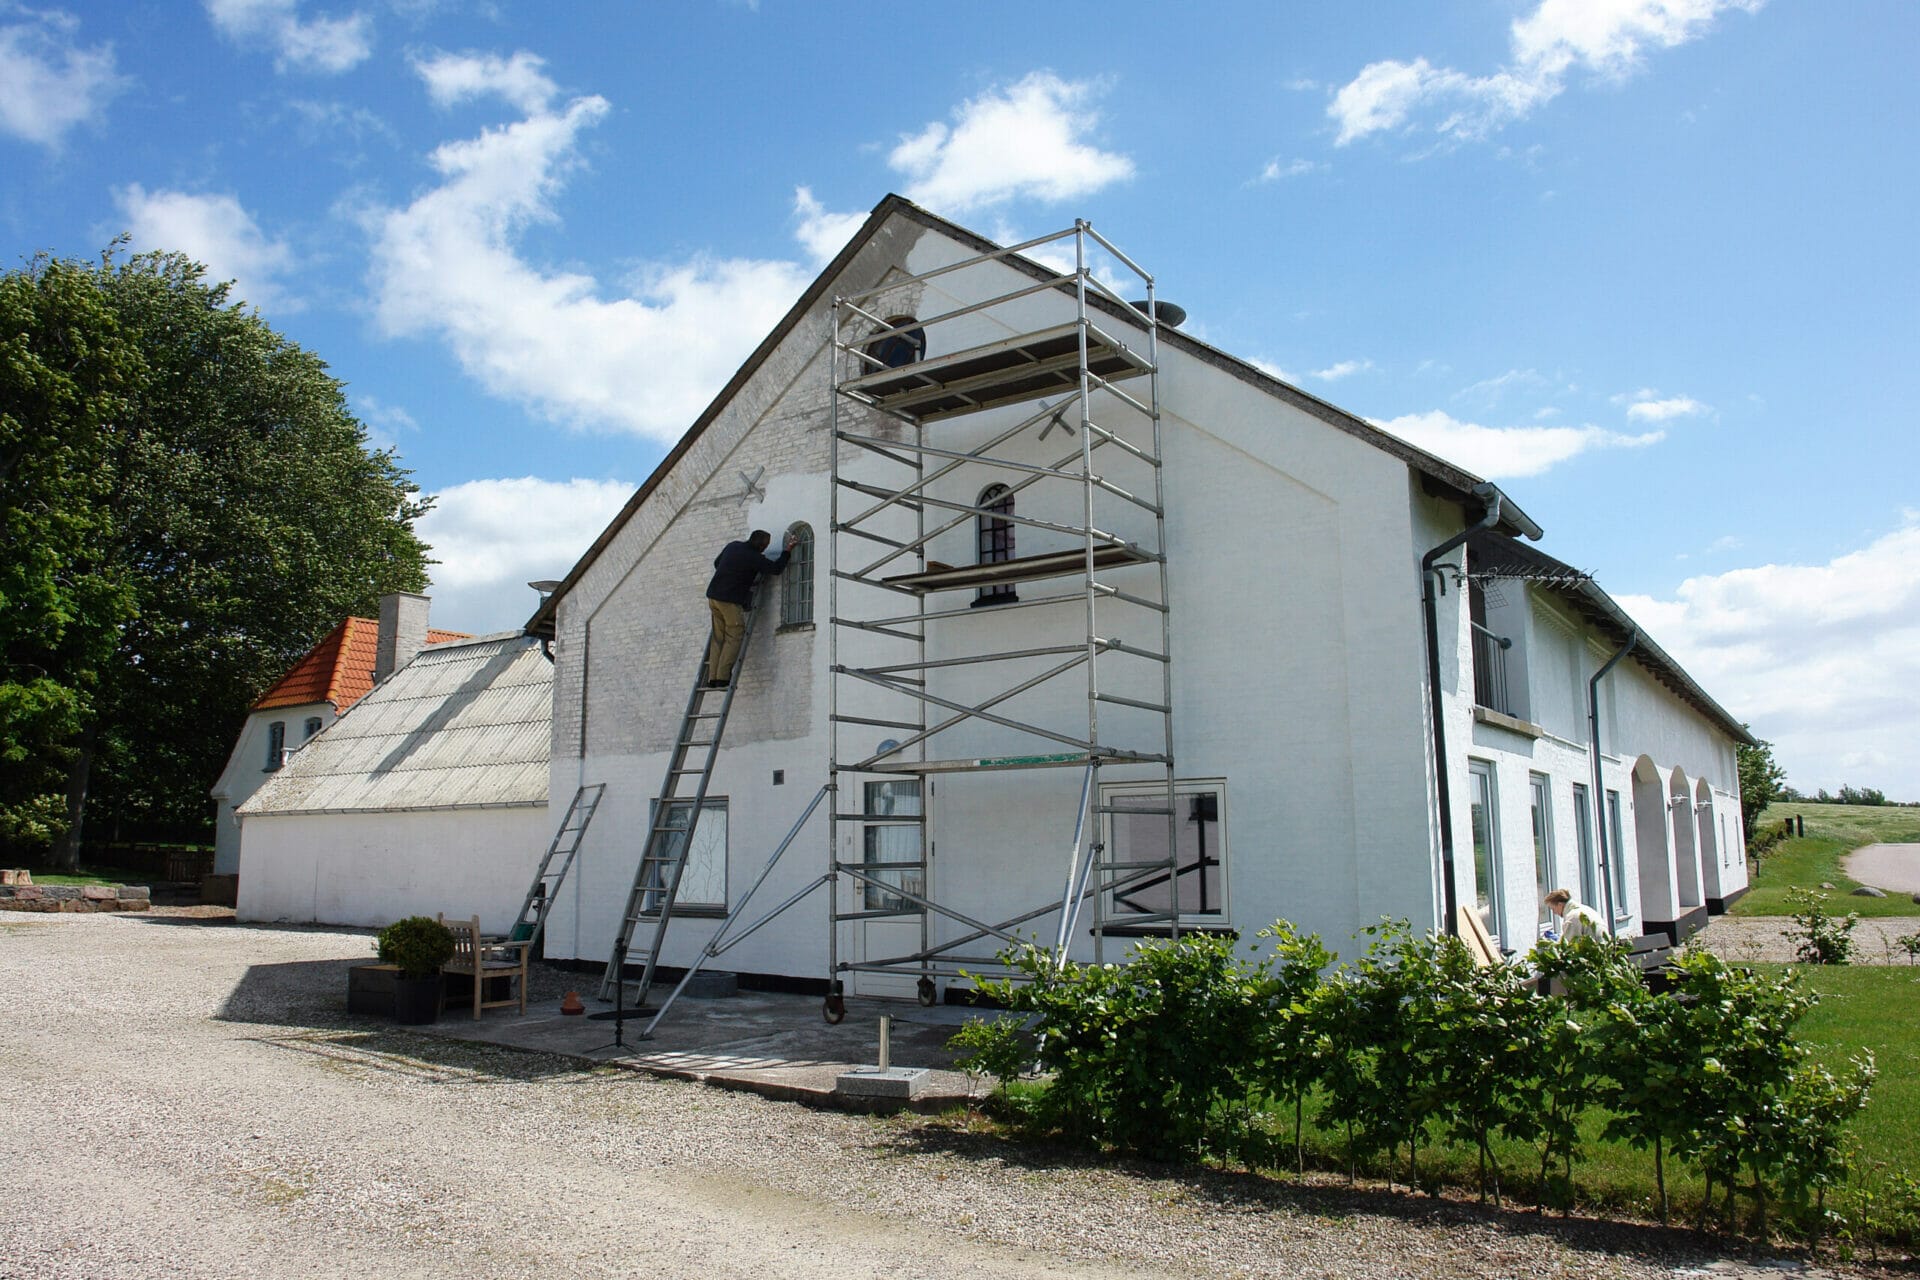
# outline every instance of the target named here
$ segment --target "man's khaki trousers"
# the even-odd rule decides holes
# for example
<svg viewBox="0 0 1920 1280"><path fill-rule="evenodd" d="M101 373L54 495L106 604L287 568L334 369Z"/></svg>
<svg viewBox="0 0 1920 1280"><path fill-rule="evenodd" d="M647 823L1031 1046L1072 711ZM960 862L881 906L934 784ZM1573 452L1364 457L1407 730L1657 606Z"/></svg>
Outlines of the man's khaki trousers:
<svg viewBox="0 0 1920 1280"><path fill-rule="evenodd" d="M712 628L708 652L707 678L710 682L728 680L740 653L746 629L744 611L741 606L728 602L708 599Z"/></svg>

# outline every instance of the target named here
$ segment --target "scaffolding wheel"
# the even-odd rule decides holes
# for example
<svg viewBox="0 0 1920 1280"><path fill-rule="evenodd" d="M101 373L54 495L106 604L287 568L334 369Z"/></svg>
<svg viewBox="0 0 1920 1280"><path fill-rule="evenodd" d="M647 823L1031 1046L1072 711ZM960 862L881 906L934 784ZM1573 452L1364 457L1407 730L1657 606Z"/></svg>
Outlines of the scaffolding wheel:
<svg viewBox="0 0 1920 1280"><path fill-rule="evenodd" d="M931 978L923 976L918 981L916 990L919 1004L923 1007L931 1007L936 1003L937 993L935 984Z"/></svg>
<svg viewBox="0 0 1920 1280"><path fill-rule="evenodd" d="M822 1015L827 1024L836 1025L844 1020L846 1013L846 1009L844 996L836 992L826 996L823 1002Z"/></svg>

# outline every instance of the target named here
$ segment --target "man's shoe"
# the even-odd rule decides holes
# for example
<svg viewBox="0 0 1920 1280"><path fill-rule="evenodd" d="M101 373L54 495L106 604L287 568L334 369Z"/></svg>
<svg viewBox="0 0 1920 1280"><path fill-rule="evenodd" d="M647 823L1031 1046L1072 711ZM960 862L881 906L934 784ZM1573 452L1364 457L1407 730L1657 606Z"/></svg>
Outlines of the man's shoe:
<svg viewBox="0 0 1920 1280"><path fill-rule="evenodd" d="M705 687L709 689L723 689L728 686L729 681L725 679L711 679L706 682Z"/></svg>

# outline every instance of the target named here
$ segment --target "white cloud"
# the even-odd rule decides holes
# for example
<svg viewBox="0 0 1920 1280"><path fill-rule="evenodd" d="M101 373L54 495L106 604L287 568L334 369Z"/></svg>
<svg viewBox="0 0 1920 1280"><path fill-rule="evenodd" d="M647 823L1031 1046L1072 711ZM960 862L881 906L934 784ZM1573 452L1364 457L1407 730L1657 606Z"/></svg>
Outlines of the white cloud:
<svg viewBox="0 0 1920 1280"><path fill-rule="evenodd" d="M583 479L552 481L529 477L473 480L437 492L435 506L417 525L438 564L431 566L434 625L477 634L519 627L535 610L538 597L524 585L533 580L563 578L633 493L635 486L626 482Z"/></svg>
<svg viewBox="0 0 1920 1280"><path fill-rule="evenodd" d="M1471 384L1454 393L1454 400L1471 400L1490 407L1498 403L1510 389L1521 388L1537 392L1549 390L1554 383L1533 369L1519 369L1515 368Z"/></svg>
<svg viewBox="0 0 1920 1280"><path fill-rule="evenodd" d="M1664 422L1679 417L1704 415L1711 412L1710 406L1685 395L1666 397L1652 388L1643 388L1635 392L1611 397L1612 403L1625 406L1628 419L1632 421Z"/></svg>
<svg viewBox="0 0 1920 1280"><path fill-rule="evenodd" d="M556 84L544 73L544 59L522 50L509 58L488 54L446 54L412 60L414 69L422 78L435 105L444 109L468 100L495 95L529 115L546 109L558 92Z"/></svg>
<svg viewBox="0 0 1920 1280"><path fill-rule="evenodd" d="M301 302L287 294L279 278L293 267L293 252L284 241L269 238L232 194L196 194L166 190L147 191L137 182L113 191L115 203L136 245L144 249L182 252L207 267L210 281L233 281L228 302L244 302L256 309L286 312L301 309Z"/></svg>
<svg viewBox="0 0 1920 1280"><path fill-rule="evenodd" d="M372 53L372 18L359 10L342 17L319 16L304 20L298 15L298 0L202 0L210 19L222 35L240 45L263 45L273 50L277 69L332 74L346 72L366 59Z"/></svg>
<svg viewBox="0 0 1920 1280"><path fill-rule="evenodd" d="M1605 80L1622 80L1638 70L1647 51L1679 46L1706 34L1722 11L1755 11L1764 0L1542 0L1534 10L1511 24L1509 62L1493 73L1479 77L1429 63L1423 56L1407 61L1388 59L1369 64L1335 94L1327 113L1337 126L1336 146L1379 131L1426 127L1446 140L1459 141L1481 138L1521 119L1562 92L1570 75L1579 69Z"/></svg>
<svg viewBox="0 0 1920 1280"><path fill-rule="evenodd" d="M372 237L370 278L377 321L391 335L436 335L446 342L463 368L491 393L518 402L565 424L628 431L663 442L675 440L803 289L809 274L795 262L705 258L641 266L623 297L611 295L590 276L541 267L520 257L518 239L530 224L557 221L553 202L577 165L579 136L606 116L610 104L596 95L530 111L524 119L440 146L430 160L441 181L402 208L372 210L363 216Z"/></svg>
<svg viewBox="0 0 1920 1280"><path fill-rule="evenodd" d="M800 221L795 236L816 263L826 263L851 239L868 217L867 212L832 213L825 210L809 188L802 186L795 190L794 212Z"/></svg>
<svg viewBox="0 0 1920 1280"><path fill-rule="evenodd" d="M115 54L110 43L82 48L76 41L79 19L59 9L40 12L0 5L0 12L20 18L0 27L0 131L49 148L57 147L71 128L100 119L107 104L127 83L116 71Z"/></svg>
<svg viewBox="0 0 1920 1280"><path fill-rule="evenodd" d="M1322 381L1338 381L1359 372L1370 371L1375 367L1370 359L1350 360L1338 362L1326 368L1313 372L1311 376Z"/></svg>
<svg viewBox="0 0 1920 1280"><path fill-rule="evenodd" d="M1489 480L1539 475L1558 464L1595 449L1647 447L1664 439L1663 431L1629 436L1592 425L1573 427L1492 427L1461 421L1437 410L1374 422L1382 429Z"/></svg>
<svg viewBox="0 0 1920 1280"><path fill-rule="evenodd" d="M1326 169L1326 164L1299 158L1284 162L1276 157L1267 163L1256 180L1263 183L1303 176L1308 174Z"/></svg>
<svg viewBox="0 0 1920 1280"><path fill-rule="evenodd" d="M401 434L418 431L418 422L404 407L388 404L372 395L358 394L353 397L353 406L356 415L367 429L369 442L375 449L398 449Z"/></svg>
<svg viewBox="0 0 1920 1280"><path fill-rule="evenodd" d="M1099 116L1085 105L1098 91L1094 81L1066 81L1049 72L1034 72L1012 85L969 99L954 114L954 123L932 122L916 134L904 135L889 156L889 166L910 179L906 196L941 213L960 214L1022 196L1055 201L1087 194L1133 175L1133 163L1126 156L1101 150L1084 139L1097 125Z"/></svg>
<svg viewBox="0 0 1920 1280"><path fill-rule="evenodd" d="M1619 602L1727 709L1772 743L1793 784L1806 790L1849 783L1879 787L1900 800L1920 800L1920 513L1907 512L1900 528L1820 565L1765 565L1686 579L1671 599L1622 595Z"/></svg>

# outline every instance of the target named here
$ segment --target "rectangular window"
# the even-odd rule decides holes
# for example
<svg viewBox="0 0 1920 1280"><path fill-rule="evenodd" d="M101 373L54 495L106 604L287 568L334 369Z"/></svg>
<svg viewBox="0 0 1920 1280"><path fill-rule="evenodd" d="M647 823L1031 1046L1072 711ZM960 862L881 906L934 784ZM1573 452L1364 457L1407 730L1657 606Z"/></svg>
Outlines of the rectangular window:
<svg viewBox="0 0 1920 1280"><path fill-rule="evenodd" d="M693 805L689 799L670 802L668 824L675 829L663 837L665 851L676 851L685 844L685 864L681 872L675 912L724 913L727 905L728 803L726 797L705 799L689 842L684 830ZM642 905L646 914L658 913L664 896L664 868L656 868L648 880L651 891Z"/></svg>
<svg viewBox="0 0 1920 1280"><path fill-rule="evenodd" d="M1606 792L1607 812L1607 848L1610 865L1615 917L1620 920L1631 914L1628 907L1626 866L1620 792L1610 789Z"/></svg>
<svg viewBox="0 0 1920 1280"><path fill-rule="evenodd" d="M265 771L277 771L283 766L286 753L286 726L284 722L275 721L269 724L269 738L265 766Z"/></svg>
<svg viewBox="0 0 1920 1280"><path fill-rule="evenodd" d="M864 824L863 864L879 868L871 874L897 888L924 898L926 889L923 850L923 822L899 819L922 819L924 812L919 779L897 779L864 783L864 815L877 820ZM864 909L879 911L920 911L914 902L877 884L867 883L864 887ZM891 866L900 863L922 864L911 866Z"/></svg>
<svg viewBox="0 0 1920 1280"><path fill-rule="evenodd" d="M1470 761L1470 806L1477 910L1488 933L1498 943L1503 938L1504 920L1500 903L1499 836L1494 766L1490 762Z"/></svg>
<svg viewBox="0 0 1920 1280"><path fill-rule="evenodd" d="M1227 919L1226 853L1228 848L1223 780L1176 782L1173 813L1174 866L1116 871L1116 876L1140 876L1110 893L1108 911L1113 923L1124 924L1129 916L1165 917L1172 911L1177 874L1180 919L1198 924L1221 923ZM1129 783L1101 787L1102 803L1110 808L1140 812L1109 812L1106 816L1108 860L1123 866L1167 860L1169 831L1165 783Z"/></svg>
<svg viewBox="0 0 1920 1280"><path fill-rule="evenodd" d="M1537 916L1537 925L1543 929L1552 923L1553 915L1542 899L1549 890L1557 887L1553 845L1550 780L1546 775L1535 773L1530 775L1532 833L1535 857Z"/></svg>
<svg viewBox="0 0 1920 1280"><path fill-rule="evenodd" d="M1600 890L1596 860L1590 790L1585 785L1575 783L1572 788L1574 802L1579 864L1580 901L1590 907L1600 902Z"/></svg>

